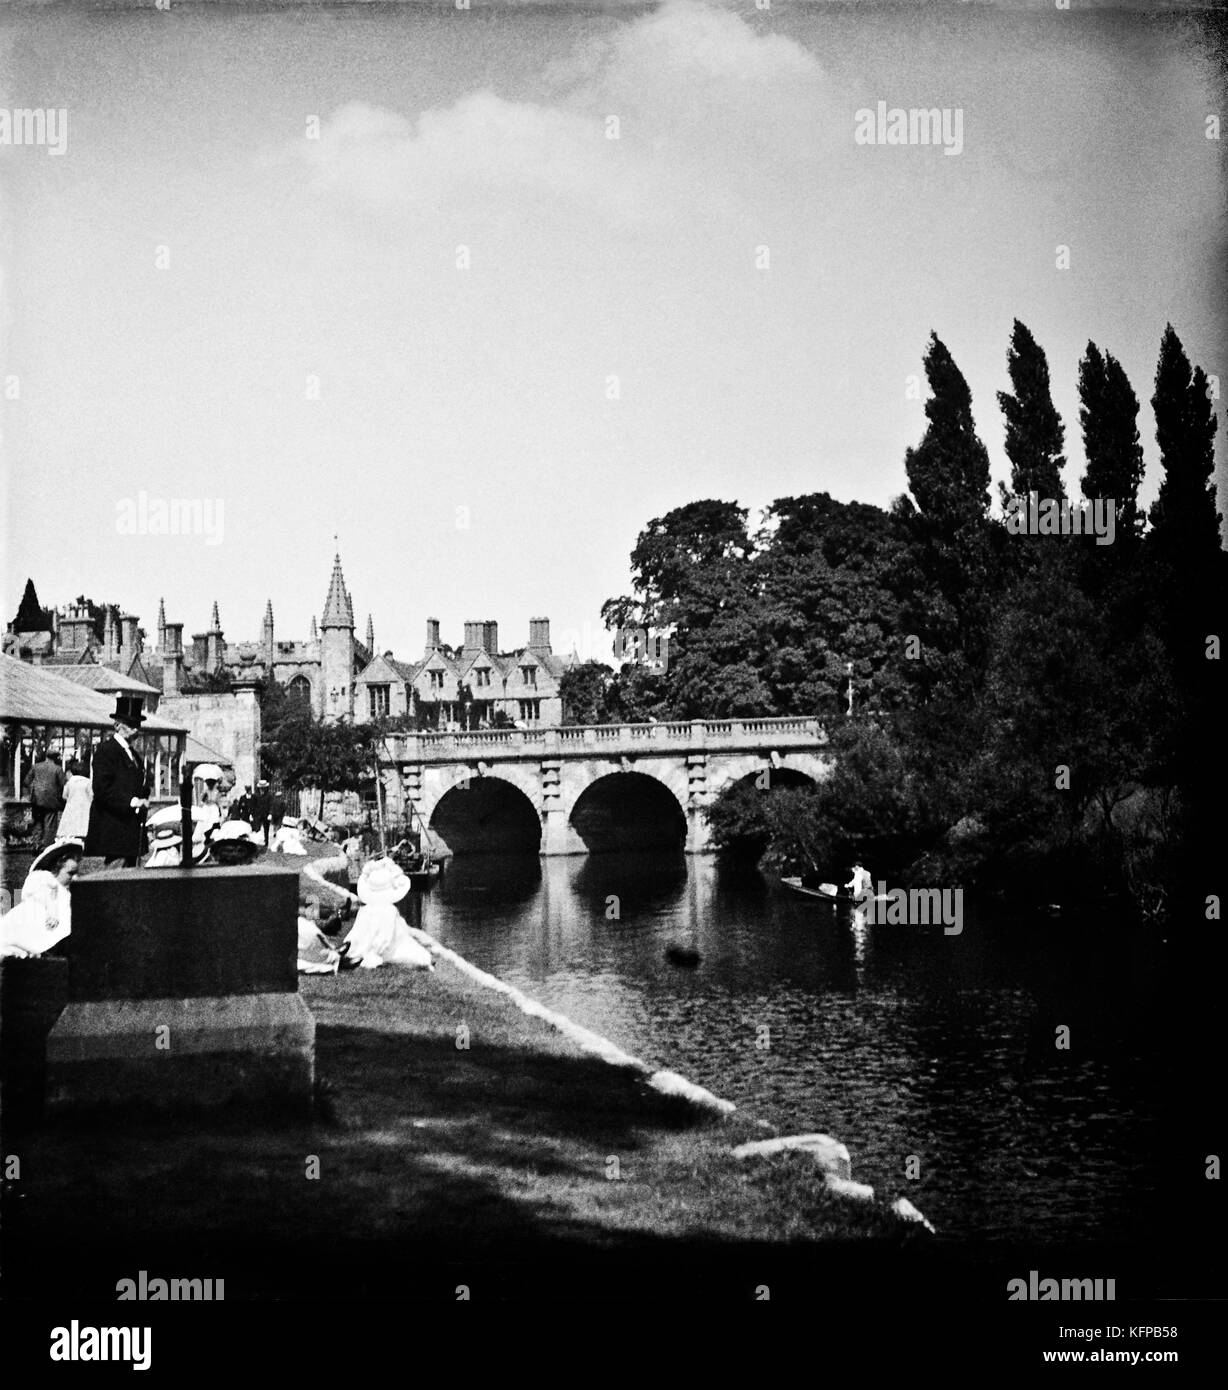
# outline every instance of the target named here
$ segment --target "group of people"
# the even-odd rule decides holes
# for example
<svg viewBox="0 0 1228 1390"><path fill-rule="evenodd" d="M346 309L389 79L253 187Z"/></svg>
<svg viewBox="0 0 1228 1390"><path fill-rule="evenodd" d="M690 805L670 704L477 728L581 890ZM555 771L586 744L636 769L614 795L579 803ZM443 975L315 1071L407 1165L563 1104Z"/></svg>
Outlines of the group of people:
<svg viewBox="0 0 1228 1390"><path fill-rule="evenodd" d="M342 940L344 913L334 911L324 916L318 893L301 893L298 924L298 971L305 974L332 973L351 968L375 969L387 963L407 968L432 970L435 966L428 950L416 940L398 906L411 890L410 880L394 861L385 858L368 861L359 877L355 895L359 904L352 928Z"/></svg>
<svg viewBox="0 0 1228 1390"><path fill-rule="evenodd" d="M37 956L53 952L71 932L71 883L88 859L107 868L134 867L145 853L146 825L151 790L144 765L129 742L145 720L139 699L118 697L111 734L94 749L91 779L74 758L63 769L58 753L45 752L33 768L31 792L37 853L24 884L20 903L0 919L0 956ZM354 896L343 889L334 890L359 903L351 930L343 936L345 917L335 912L322 920L319 894L301 895L298 926L298 965L303 973L395 965L432 970L432 956L413 936L397 905L411 890L410 880L391 858L372 858L362 864ZM194 862L209 856L222 865L248 863L259 853L261 838L266 847L306 855L287 819L285 799L263 779L227 798L221 789L222 772L215 764L195 769L204 787L192 811ZM175 866L181 862L181 818L178 808L169 808L154 819L146 867ZM352 864L365 847L355 835L343 846Z"/></svg>

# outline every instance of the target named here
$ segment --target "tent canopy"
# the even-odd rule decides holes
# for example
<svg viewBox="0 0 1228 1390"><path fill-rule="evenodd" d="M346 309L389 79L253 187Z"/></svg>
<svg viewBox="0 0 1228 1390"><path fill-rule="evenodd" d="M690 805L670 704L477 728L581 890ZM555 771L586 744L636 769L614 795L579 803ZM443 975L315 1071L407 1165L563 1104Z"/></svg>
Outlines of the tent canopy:
<svg viewBox="0 0 1228 1390"><path fill-rule="evenodd" d="M3 655L0 659L0 723L107 729L111 727L115 703L113 697L88 688L52 672ZM156 715L147 714L141 731L161 734L186 733L184 728Z"/></svg>

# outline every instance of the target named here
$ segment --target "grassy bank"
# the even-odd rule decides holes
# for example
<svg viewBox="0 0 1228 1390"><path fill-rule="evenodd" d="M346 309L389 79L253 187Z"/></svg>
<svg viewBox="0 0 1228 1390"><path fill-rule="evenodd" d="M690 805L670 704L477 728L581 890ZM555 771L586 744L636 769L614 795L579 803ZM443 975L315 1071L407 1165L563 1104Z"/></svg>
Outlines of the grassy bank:
<svg viewBox="0 0 1228 1390"><path fill-rule="evenodd" d="M443 962L433 974L387 970L303 979L303 992L317 1020L318 1115L315 1125L287 1129L240 1124L56 1123L5 1138L5 1151L21 1156L21 1180L5 1184L5 1283L9 1296L54 1291L113 1298L115 1282L142 1269L226 1280L227 1297L452 1296L457 1283L493 1283L514 1298L524 1270L579 1270L608 1283L623 1266L664 1278L668 1269L713 1272L723 1259L740 1269L755 1251L765 1274L771 1255L801 1259L832 1242L893 1249L926 1237L884 1211L830 1196L814 1163L801 1154L739 1163L729 1155L734 1144L769 1133L739 1114L723 1119L651 1090L637 1074L582 1055L568 1040ZM462 1025L470 1046L457 1048Z"/></svg>

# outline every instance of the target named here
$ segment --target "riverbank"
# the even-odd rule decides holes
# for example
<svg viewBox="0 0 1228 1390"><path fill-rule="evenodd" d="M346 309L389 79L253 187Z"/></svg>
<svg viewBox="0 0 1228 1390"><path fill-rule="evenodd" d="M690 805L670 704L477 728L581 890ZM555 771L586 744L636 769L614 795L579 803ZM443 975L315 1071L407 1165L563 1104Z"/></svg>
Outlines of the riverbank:
<svg viewBox="0 0 1228 1390"><path fill-rule="evenodd" d="M817 1164L803 1153L738 1161L733 1146L769 1134L742 1113L724 1117L654 1090L635 1072L583 1054L573 1042L442 961L433 973L386 970L303 979L303 994L317 1020L318 1118L311 1127L61 1122L5 1138L5 1152L21 1155L21 1181L6 1183L6 1283L11 1293L112 1298L116 1281L142 1269L225 1281L226 1298L454 1297L457 1284L494 1283L515 1298L517 1269L588 1267L599 1281L626 1264L657 1277L696 1261L710 1274L723 1263L751 1277L757 1259L765 1277L773 1259L814 1259L826 1248L858 1244L882 1252L929 1240L923 1228L900 1220L886 1209L832 1195Z"/></svg>

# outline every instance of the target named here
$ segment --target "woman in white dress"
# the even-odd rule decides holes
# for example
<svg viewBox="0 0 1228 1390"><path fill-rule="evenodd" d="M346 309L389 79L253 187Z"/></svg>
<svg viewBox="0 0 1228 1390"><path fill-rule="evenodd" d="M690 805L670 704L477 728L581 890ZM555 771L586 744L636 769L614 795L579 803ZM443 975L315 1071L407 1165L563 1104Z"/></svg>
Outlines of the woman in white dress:
<svg viewBox="0 0 1228 1390"><path fill-rule="evenodd" d="M386 963L411 968L434 969L434 963L428 950L415 940L406 921L396 906L410 891L411 882L395 862L386 858L368 860L358 881L356 893L362 904L347 939L349 957L364 968L372 969Z"/></svg>
<svg viewBox="0 0 1228 1390"><path fill-rule="evenodd" d="M69 774L64 790L65 806L61 815L58 834L61 839L84 839L88 831L89 821L93 792L91 779L83 775L81 762L75 758L69 761L67 769Z"/></svg>
<svg viewBox="0 0 1228 1390"><path fill-rule="evenodd" d="M82 839L56 840L35 858L23 886L21 902L0 919L0 956L30 957L40 955L71 933L70 884L77 874L84 847Z"/></svg>

